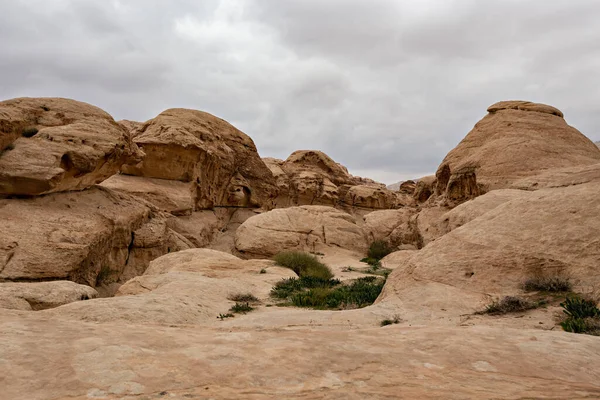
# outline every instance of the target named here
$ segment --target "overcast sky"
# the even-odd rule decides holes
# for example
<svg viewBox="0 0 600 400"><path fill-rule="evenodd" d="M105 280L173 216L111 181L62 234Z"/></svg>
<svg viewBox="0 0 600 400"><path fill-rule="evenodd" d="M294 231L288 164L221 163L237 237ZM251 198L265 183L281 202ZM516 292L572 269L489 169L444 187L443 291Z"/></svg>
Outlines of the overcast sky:
<svg viewBox="0 0 600 400"><path fill-rule="evenodd" d="M285 158L295 149L320 149L355 173L388 183L433 173L442 159L485 114L487 106L499 100L520 99L552 104L563 111L568 122L596 141L600 136L600 0L511 0L493 1L467 0L167 0L0 0L0 99L27 96L61 96L89 102L109 112L114 118L144 121L173 106L200 109L226 119L254 139L262 156Z"/></svg>

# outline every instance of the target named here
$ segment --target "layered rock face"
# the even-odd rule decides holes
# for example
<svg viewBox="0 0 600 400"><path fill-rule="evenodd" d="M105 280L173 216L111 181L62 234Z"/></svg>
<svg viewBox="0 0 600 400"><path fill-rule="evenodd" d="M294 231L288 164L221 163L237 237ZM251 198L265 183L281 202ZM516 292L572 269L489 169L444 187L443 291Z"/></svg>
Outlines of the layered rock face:
<svg viewBox="0 0 600 400"><path fill-rule="evenodd" d="M167 218L150 205L134 197L96 186L83 192L59 193L28 199L0 199L0 218L2 225L0 232L0 281L26 281L67 279L94 287L128 280L144 272L150 260L171 251L193 247L190 243L167 227Z"/></svg>
<svg viewBox="0 0 600 400"><path fill-rule="evenodd" d="M124 174L186 182L191 182L193 196L196 209L210 209L216 207L257 207L272 208L277 194L277 189L273 175L258 155L255 145L249 137L225 121L210 114L195 110L181 109L171 109L163 112L155 118L136 128L134 141L145 153L143 160L135 166L123 166Z"/></svg>
<svg viewBox="0 0 600 400"><path fill-rule="evenodd" d="M110 115L98 108L85 103L59 98L21 98L0 102L0 195L38 195L48 193L84 189L102 181L119 171L123 164L138 161L140 154L136 146L131 142L127 130L115 122Z"/></svg>
<svg viewBox="0 0 600 400"><path fill-rule="evenodd" d="M514 182L550 169L583 166L600 162L600 151L590 140L565 122L562 112L553 107L524 101L503 101L489 107L487 116L477 123L473 129L445 158L437 170L436 194L454 203L458 203L475 197L489 190L507 188Z"/></svg>
<svg viewBox="0 0 600 400"><path fill-rule="evenodd" d="M362 210L387 209L411 203L410 198L392 192L383 185L368 179L356 177L348 173L347 169L322 152L309 150L299 150L291 154L285 161L267 157L264 161L276 178L279 189L279 196L276 203L278 207L283 207L305 205L322 205L341 208L353 213Z"/></svg>

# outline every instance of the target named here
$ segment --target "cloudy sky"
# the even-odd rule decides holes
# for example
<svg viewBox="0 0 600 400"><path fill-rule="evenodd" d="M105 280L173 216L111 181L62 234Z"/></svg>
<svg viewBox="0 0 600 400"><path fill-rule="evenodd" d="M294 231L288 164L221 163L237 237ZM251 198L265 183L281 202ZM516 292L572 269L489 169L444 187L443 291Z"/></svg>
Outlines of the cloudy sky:
<svg viewBox="0 0 600 400"><path fill-rule="evenodd" d="M0 0L0 98L54 96L73 98L99 106L118 119L147 120L170 107L200 108L227 120L254 138L262 156L285 158L295 149L321 149L352 172L388 183L433 173L446 153L484 116L487 106L499 100L522 99L552 104L563 111L568 122L594 140L600 140L600 5L597 0L505 0L499 1L457 0Z"/></svg>

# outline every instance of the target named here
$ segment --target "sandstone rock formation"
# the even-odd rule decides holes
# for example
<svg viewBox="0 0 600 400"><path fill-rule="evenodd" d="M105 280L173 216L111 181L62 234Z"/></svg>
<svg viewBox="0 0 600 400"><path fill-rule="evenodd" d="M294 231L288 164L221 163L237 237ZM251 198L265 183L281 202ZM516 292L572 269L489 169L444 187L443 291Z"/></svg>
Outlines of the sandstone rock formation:
<svg viewBox="0 0 600 400"><path fill-rule="evenodd" d="M299 150L291 154L285 161L272 158L265 158L264 161L276 178L279 189L279 196L276 203L278 207L283 207L303 205L322 205L341 208L350 212L366 209L366 210L395 208L400 203L411 203L403 196L398 196L383 185L368 179L357 177L349 174L346 168L322 152L309 150Z"/></svg>
<svg viewBox="0 0 600 400"><path fill-rule="evenodd" d="M3 312L0 316L0 331L3 335L0 345L0 375L4 378L3 395L10 400L104 398L110 400L134 398L215 399L259 398L263 399L302 398L320 399L345 398L481 399L486 398L595 398L600 397L600 346L597 338L554 332L478 326L446 328L393 326L384 328L323 330L318 327L244 331L181 325L172 327L135 324L102 324L59 319L42 319L33 315ZM53 368L48 368L51 359Z"/></svg>
<svg viewBox="0 0 600 400"><path fill-rule="evenodd" d="M23 281L58 279L67 279L93 287L114 282L123 282L143 272L151 259L171 251L188 248L185 239L179 237L167 227L165 218L154 207L136 198L97 186L81 192L57 193L29 199L0 199L0 218L2 225L0 232L0 280Z"/></svg>
<svg viewBox="0 0 600 400"><path fill-rule="evenodd" d="M554 107L523 101L503 101L488 107L488 115L478 122L473 129L444 159L437 170L436 194L456 203L473 198L489 190L509 187L514 181L538 174L550 169L584 166L600 162L600 150L587 138L574 128L566 123L561 112Z"/></svg>
<svg viewBox="0 0 600 400"><path fill-rule="evenodd" d="M400 301L412 319L424 321L471 313L481 309L495 297L521 293L520 285L527 278L537 274L550 275L563 274L570 277L581 291L600 285L600 277L597 273L597 264L600 257L598 242L600 231L600 181L560 188L539 190L522 195L508 195L510 199L431 243L397 267L390 277L380 301ZM487 204L487 195L481 198L480 204ZM502 202L501 196L491 195L490 200L498 199ZM465 203L466 208L478 209Z"/></svg>
<svg viewBox="0 0 600 400"><path fill-rule="evenodd" d="M291 270L274 266L271 260L242 260L230 254L208 249L190 249L169 254L152 261L145 273L132 279L120 287L114 298L100 299L74 303L47 311L46 314L56 318L60 318L101 322L146 323L167 325L176 324L205 324L214 323L218 315L225 313L235 302L228 299L233 294L250 293L260 299L266 299L276 281L296 275ZM268 273L260 274L261 269L268 269Z"/></svg>
<svg viewBox="0 0 600 400"><path fill-rule="evenodd" d="M84 189L104 180L117 172L124 163L139 161L140 152L130 140L128 132L120 125L115 122L110 115L98 108L85 103L59 98L19 98L0 102L0 195L37 195L47 193Z"/></svg>
<svg viewBox="0 0 600 400"><path fill-rule="evenodd" d="M195 110L181 109L169 109L136 129L136 134L133 140L145 153L143 160L135 166L124 166L123 172L132 175L192 183L195 209L210 209L214 207L259 207L272 208L277 194L277 189L273 175L258 155L254 142L246 135L225 121L210 114Z"/></svg>
<svg viewBox="0 0 600 400"><path fill-rule="evenodd" d="M407 208L395 210L382 210L372 212L364 216L364 227L369 243L378 240L382 240L388 243L392 248L408 250L411 249L420 249L423 245L423 240L418 229L415 211Z"/></svg>
<svg viewBox="0 0 600 400"><path fill-rule="evenodd" d="M55 307L77 301L92 299L98 296L97 291L88 286L79 284L69 281L52 281L50 282L38 282L16 283L10 282L0 283L0 308L23 310L32 310L36 311Z"/></svg>
<svg viewBox="0 0 600 400"><path fill-rule="evenodd" d="M282 251L290 250L313 251L316 245L323 244L362 252L366 250L367 246L366 238L362 229L351 215L344 212L330 207L320 206L302 206L282 209L277 209L249 218L237 229L235 236L235 248L247 257L270 257Z"/></svg>
<svg viewBox="0 0 600 400"><path fill-rule="evenodd" d="M418 179L414 190L413 195L417 203L423 203L429 199L434 192L434 186L436 178L433 174L432 176L428 176Z"/></svg>

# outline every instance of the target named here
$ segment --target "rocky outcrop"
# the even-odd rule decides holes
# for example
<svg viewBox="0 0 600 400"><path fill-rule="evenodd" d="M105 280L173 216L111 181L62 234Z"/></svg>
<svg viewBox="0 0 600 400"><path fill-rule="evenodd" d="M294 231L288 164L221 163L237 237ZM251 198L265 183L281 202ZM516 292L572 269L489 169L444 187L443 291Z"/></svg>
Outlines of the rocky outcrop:
<svg viewBox="0 0 600 400"><path fill-rule="evenodd" d="M0 199L0 218L2 225L0 232L0 281L32 281L65 279L95 287L124 281L143 272L151 259L163 254L188 247L184 240L167 227L165 217L149 204L134 197L97 186L81 192L59 193L28 199Z"/></svg>
<svg viewBox="0 0 600 400"><path fill-rule="evenodd" d="M69 281L53 281L51 282L15 283L11 282L0 283L0 308L34 311L57 307L66 304L77 301L92 299L98 296L97 291L88 286L79 284Z"/></svg>
<svg viewBox="0 0 600 400"><path fill-rule="evenodd" d="M315 251L316 246L321 245L332 246L362 252L367 248L366 238L361 227L357 225L354 217L342 211L330 207L320 206L302 206L282 209L277 209L249 218L237 229L235 236L235 245L237 250L245 256L250 257L270 257L285 250Z"/></svg>
<svg viewBox="0 0 600 400"><path fill-rule="evenodd" d="M417 180L417 181L413 195L414 198L417 203L423 203L427 201L431 196L434 192L434 187L436 180L436 176L427 176Z"/></svg>
<svg viewBox="0 0 600 400"><path fill-rule="evenodd" d="M299 150L291 154L285 161L267 157L264 161L276 178L279 194L276 203L278 208L303 205L322 205L340 208L352 213L366 210L395 208L400 204L411 203L405 196L400 196L387 189L385 185L349 174L347 169L322 152L309 150Z"/></svg>
<svg viewBox="0 0 600 400"><path fill-rule="evenodd" d="M559 274L570 277L579 292L600 285L600 278L597 273L597 266L600 255L598 244L600 229L600 181L561 188L546 189L518 194L507 192L505 197L493 192L463 205L477 213L478 205L484 205L481 215L435 240L407 260L391 274L380 301L401 301L413 319L430 320L471 313L481 309L495 297L520 294L521 284L526 278L542 274L552 276ZM499 202L503 204L492 207Z"/></svg>
<svg viewBox="0 0 600 400"><path fill-rule="evenodd" d="M550 169L586 166L600 162L600 150L586 137L565 122L562 112L551 106L522 101L506 101L494 104L488 108L488 115L478 122L473 129L444 159L437 171L436 194L456 204L477 196L489 190L507 188L517 181L543 172Z"/></svg>
<svg viewBox="0 0 600 400"><path fill-rule="evenodd" d="M423 245L423 240L419 232L417 223L415 210L405 208L396 210L381 210L372 212L364 216L364 229L369 243L381 240L386 242L389 246L398 250L403 250L420 249Z"/></svg>
<svg viewBox="0 0 600 400"><path fill-rule="evenodd" d="M0 195L37 195L49 193L84 189L102 181L119 171L123 163L138 162L140 153L136 146L130 140L128 132L107 113L96 107L72 100L56 98L21 98L0 102Z"/></svg>
<svg viewBox="0 0 600 400"><path fill-rule="evenodd" d="M252 139L225 121L210 114L195 110L181 109L171 109L165 111L136 130L134 141L145 153L143 160L135 166L125 166L122 171L126 174L191 183L196 210L218 207L257 207L272 208L277 194L277 189L273 175L260 158Z"/></svg>
<svg viewBox="0 0 600 400"><path fill-rule="evenodd" d="M192 188L190 184L175 180L171 180L141 177L121 174L117 174L102 182L101 186L141 198L152 204L161 210L177 216L191 215L194 209L194 201L192 193Z"/></svg>
<svg viewBox="0 0 600 400"><path fill-rule="evenodd" d="M62 318L82 321L113 322L161 325L184 324L206 325L214 322L219 314L226 314L228 309L236 302L229 299L233 294L250 293L261 300L268 299L269 293L274 284L281 279L296 276L291 270L274 266L271 260L242 260L230 254L208 249L190 249L169 254L153 260L143 275L135 277L120 287L115 297L68 304L62 307L46 311L45 314L54 318ZM259 273L264 269L267 273Z"/></svg>

